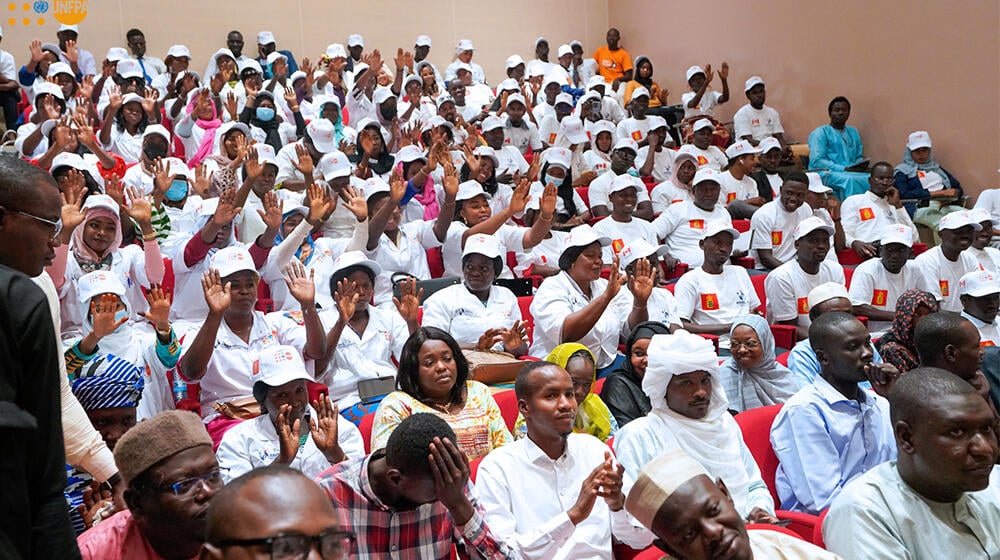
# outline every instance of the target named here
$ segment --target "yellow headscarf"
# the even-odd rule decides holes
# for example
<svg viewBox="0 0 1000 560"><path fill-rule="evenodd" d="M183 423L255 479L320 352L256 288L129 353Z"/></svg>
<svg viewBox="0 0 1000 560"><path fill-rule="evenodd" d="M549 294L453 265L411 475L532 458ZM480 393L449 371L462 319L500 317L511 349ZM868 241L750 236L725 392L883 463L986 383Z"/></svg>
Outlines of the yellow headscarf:
<svg viewBox="0 0 1000 560"><path fill-rule="evenodd" d="M606 442L612 433L611 412L598 395L594 393L592 384L591 391L579 405L574 424L574 431L580 433L588 433ZM585 352L593 365L597 362L593 354L585 345L577 343L564 343L555 347L552 352L547 356L546 361L554 363L565 369L571 357L578 352ZM594 366L593 379L596 383L596 366Z"/></svg>

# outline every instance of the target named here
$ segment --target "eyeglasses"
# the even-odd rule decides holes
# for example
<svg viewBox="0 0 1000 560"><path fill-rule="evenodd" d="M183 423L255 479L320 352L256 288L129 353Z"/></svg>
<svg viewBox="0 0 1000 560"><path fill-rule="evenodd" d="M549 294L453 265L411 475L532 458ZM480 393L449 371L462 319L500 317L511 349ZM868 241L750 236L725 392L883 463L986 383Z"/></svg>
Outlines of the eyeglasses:
<svg viewBox="0 0 1000 560"><path fill-rule="evenodd" d="M753 350L761 346L760 342L753 340L742 342L736 341L730 340L730 349L734 350L741 347L749 350Z"/></svg>
<svg viewBox="0 0 1000 560"><path fill-rule="evenodd" d="M52 228L53 232L51 235L51 239L56 239L62 231L63 226L61 218L54 221L49 220L36 216L32 214L16 210L10 209L0 206L0 208L35 220L44 224Z"/></svg>
<svg viewBox="0 0 1000 560"><path fill-rule="evenodd" d="M233 547L268 546L271 560L305 560L310 552L317 544L321 557L325 560L339 560L348 558L353 548L356 538L355 534L349 531L329 530L314 536L310 536L297 533L281 533L272 537L253 539L232 539L219 541L211 544L221 547Z"/></svg>
<svg viewBox="0 0 1000 560"><path fill-rule="evenodd" d="M892 176L872 176L872 179L877 182L884 183L888 182L889 183L894 182L894 177Z"/></svg>
<svg viewBox="0 0 1000 560"><path fill-rule="evenodd" d="M201 475L184 479L171 484L150 487L160 492L165 492L169 491L178 496L184 496L189 494L194 490L204 485L211 489L216 489L222 485L222 479L220 469L216 468L208 473Z"/></svg>

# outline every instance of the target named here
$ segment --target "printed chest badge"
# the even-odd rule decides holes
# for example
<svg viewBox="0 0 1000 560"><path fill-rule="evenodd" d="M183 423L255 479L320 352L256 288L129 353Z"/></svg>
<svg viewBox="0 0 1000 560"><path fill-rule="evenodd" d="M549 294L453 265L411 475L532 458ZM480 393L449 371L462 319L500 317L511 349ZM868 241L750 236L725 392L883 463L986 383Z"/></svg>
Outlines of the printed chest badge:
<svg viewBox="0 0 1000 560"><path fill-rule="evenodd" d="M717 294L713 293L709 293L705 294L701 294L700 298L701 300L701 306L702 310L707 311L713 311L719 309L719 303Z"/></svg>
<svg viewBox="0 0 1000 560"><path fill-rule="evenodd" d="M637 130L632 132L631 136L633 140L637 141L637 142L642 140L642 132Z"/></svg>
<svg viewBox="0 0 1000 560"><path fill-rule="evenodd" d="M689 221L689 228L694 229L703 230L705 227L705 221L702 219L694 219Z"/></svg>
<svg viewBox="0 0 1000 560"><path fill-rule="evenodd" d="M872 208L865 207L859 210L859 216L861 221L867 221L875 219L875 214Z"/></svg>
<svg viewBox="0 0 1000 560"><path fill-rule="evenodd" d="M939 284L941 295L944 297L949 297L950 293L949 292L949 280L939 280Z"/></svg>
<svg viewBox="0 0 1000 560"><path fill-rule="evenodd" d="M802 297L797 299L797 308L798 314L808 314L809 312L808 297Z"/></svg>
<svg viewBox="0 0 1000 560"><path fill-rule="evenodd" d="M886 290L875 289L873 292L872 305L882 307L886 306L887 302L888 291Z"/></svg>
<svg viewBox="0 0 1000 560"><path fill-rule="evenodd" d="M782 244L783 238L783 231L771 231L771 241L773 246L778 246Z"/></svg>

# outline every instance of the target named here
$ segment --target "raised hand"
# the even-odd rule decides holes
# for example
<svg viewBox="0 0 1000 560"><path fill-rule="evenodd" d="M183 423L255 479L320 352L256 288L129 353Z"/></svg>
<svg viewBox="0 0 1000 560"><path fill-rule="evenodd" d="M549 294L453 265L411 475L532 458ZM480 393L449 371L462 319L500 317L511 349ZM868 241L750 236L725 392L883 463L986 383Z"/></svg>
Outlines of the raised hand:
<svg viewBox="0 0 1000 560"><path fill-rule="evenodd" d="M86 99L90 99L93 92L94 85L93 76L89 75L83 77L83 78L79 85L77 92L77 96Z"/></svg>
<svg viewBox="0 0 1000 560"><path fill-rule="evenodd" d="M317 411L318 420L310 419L310 430L313 442L331 464L341 462L347 458L339 444L338 407L333 404L328 395L323 395L320 399L312 402L312 406Z"/></svg>
<svg viewBox="0 0 1000 560"><path fill-rule="evenodd" d="M140 103L144 111L150 117L156 116L158 121L158 115L156 109L158 101L158 93L155 88L149 87L145 91L142 99Z"/></svg>
<svg viewBox="0 0 1000 560"><path fill-rule="evenodd" d="M454 165L448 160L446 160L444 166L443 188L445 193L445 199L448 200L454 201L459 189L459 177Z"/></svg>
<svg viewBox="0 0 1000 560"><path fill-rule="evenodd" d="M406 182L403 178L401 166L394 166L393 170L391 174L389 183L390 187L390 199L392 203L398 205L405 195L406 189Z"/></svg>
<svg viewBox="0 0 1000 560"><path fill-rule="evenodd" d="M289 404L284 404L280 407L277 419L275 423L279 438L279 455L275 462L287 465L291 464L297 454L300 445L299 441L301 426L301 418L291 419L292 406Z"/></svg>
<svg viewBox="0 0 1000 560"><path fill-rule="evenodd" d="M235 92L230 91L226 97L223 103L224 108L230 116L231 120L237 120L238 116L237 114L238 106L238 102L236 97Z"/></svg>
<svg viewBox="0 0 1000 560"><path fill-rule="evenodd" d="M284 88L284 92L283 97L288 105L294 112L297 107L298 109L298 102L297 98L296 93L293 87L289 86Z"/></svg>
<svg viewBox="0 0 1000 560"><path fill-rule="evenodd" d="M307 148L301 144L295 144L296 159L293 163L294 167L303 175L306 180L311 180L314 172L314 164Z"/></svg>
<svg viewBox="0 0 1000 560"><path fill-rule="evenodd" d="M170 174L169 165L167 161L163 158L157 158L153 163L152 169L154 180L154 189L153 194L158 200L162 200L172 183L177 178L176 174Z"/></svg>
<svg viewBox="0 0 1000 560"><path fill-rule="evenodd" d="M221 72L217 72L210 80L210 87L213 94L218 95L226 82L226 78Z"/></svg>
<svg viewBox="0 0 1000 560"><path fill-rule="evenodd" d="M128 316L124 317L117 321L115 317L120 301L117 295L111 294L103 294L98 297L91 300L90 308L93 324L92 334L99 340L114 332L122 325L128 321Z"/></svg>
<svg viewBox="0 0 1000 560"><path fill-rule="evenodd" d="M222 313L226 311L232 303L230 290L231 284L228 282L223 285L221 278L217 269L211 269L203 273L202 280L203 293L211 313Z"/></svg>
<svg viewBox="0 0 1000 560"><path fill-rule="evenodd" d="M521 179L520 183L514 188L509 208L514 215L520 214L525 209L527 204L530 199L530 182L526 177Z"/></svg>
<svg viewBox="0 0 1000 560"><path fill-rule="evenodd" d="M337 286L337 290L334 295L338 308L340 321L345 324L354 316L359 298L359 294L355 283L345 278L339 281Z"/></svg>
<svg viewBox="0 0 1000 560"><path fill-rule="evenodd" d="M418 319L420 303L423 297L423 289L417 290L417 283L416 279L411 277L402 281L400 287L400 298L393 298L393 302L401 316L406 320L408 324L416 324Z"/></svg>
<svg viewBox="0 0 1000 560"><path fill-rule="evenodd" d="M76 63L78 60L79 53L74 40L67 40L65 43L65 49L64 54L70 63Z"/></svg>
<svg viewBox="0 0 1000 560"><path fill-rule="evenodd" d="M489 328L479 338L476 346L476 350L483 351L487 351L491 349L499 342L503 340L506 329L500 328Z"/></svg>
<svg viewBox="0 0 1000 560"><path fill-rule="evenodd" d="M123 98L120 87L116 84L112 84L108 86L108 91L109 107L116 111L122 107Z"/></svg>
<svg viewBox="0 0 1000 560"><path fill-rule="evenodd" d="M633 295L636 302L644 305L650 296L655 285L656 275L656 271L647 258L636 260L636 266L633 274L628 277L628 287Z"/></svg>
<svg viewBox="0 0 1000 560"><path fill-rule="evenodd" d="M285 269L287 276L284 280L290 294L300 305L303 309L315 307L314 299L315 295L314 270L310 268L308 275L302 263L296 259L292 259Z"/></svg>
<svg viewBox="0 0 1000 560"><path fill-rule="evenodd" d="M149 311L145 312L138 312L138 314L152 323L157 331L164 332L170 329L169 314L171 303L171 295L169 290L165 289L160 284L152 284L147 292L146 297L149 307Z"/></svg>
<svg viewBox="0 0 1000 560"><path fill-rule="evenodd" d="M328 216L333 212L335 205L334 201L329 195L325 186L314 183L308 186L307 191L307 205L310 209L306 219L311 226L317 227L323 224Z"/></svg>
<svg viewBox="0 0 1000 560"><path fill-rule="evenodd" d="M246 160L244 164L244 171L247 182L255 180L263 174L263 166L259 161L259 156L257 150L253 149L248 149Z"/></svg>
<svg viewBox="0 0 1000 560"><path fill-rule="evenodd" d="M465 490L469 480L470 470L468 457L448 438L443 439L435 437L430 445L429 462L434 480L436 493L439 501L451 512L454 522L460 525L464 525L472 515L473 509L469 500L465 494Z"/></svg>
<svg viewBox="0 0 1000 560"><path fill-rule="evenodd" d="M142 229L151 228L152 211L152 207L150 203L146 198L141 196L134 186L129 186L127 190L128 198L128 203L125 208L128 214Z"/></svg>
<svg viewBox="0 0 1000 560"><path fill-rule="evenodd" d="M222 191L219 197L219 201L215 212L212 219L213 223L218 226L223 226L232 222L238 214L242 211L242 207L235 206L235 202L237 194L236 189L230 188Z"/></svg>
<svg viewBox="0 0 1000 560"><path fill-rule="evenodd" d="M68 243L73 230L85 221L86 213L81 209L86 188L83 182L83 178L79 171L73 169L68 173L75 174L76 178L64 187L64 191L61 195L62 200L61 219L63 226L61 237L64 243Z"/></svg>
<svg viewBox="0 0 1000 560"><path fill-rule="evenodd" d="M52 96L47 96L42 103L42 113L44 117L43 121L46 120L58 119L61 115L61 109L58 104L53 98Z"/></svg>
<svg viewBox="0 0 1000 560"><path fill-rule="evenodd" d="M345 198L344 205L356 218L358 222L364 222L368 217L368 209L366 200L362 194L354 186L347 186L342 191L342 197ZM332 208L335 208L336 199L331 199L332 206L330 212L332 213Z"/></svg>
<svg viewBox="0 0 1000 560"><path fill-rule="evenodd" d="M730 68L729 67L728 62L723 61L721 68L718 74L720 79L724 81L728 79L729 72Z"/></svg>
<svg viewBox="0 0 1000 560"><path fill-rule="evenodd" d="M32 62L38 63L44 58L44 54L41 48L42 43L39 39L35 39L30 42L29 46L30 58Z"/></svg>
<svg viewBox="0 0 1000 560"><path fill-rule="evenodd" d="M477 177L480 169L480 162L478 156L474 155L473 150L469 145L462 144L461 149L465 163L468 165L470 171L469 176L471 178Z"/></svg>
<svg viewBox="0 0 1000 560"><path fill-rule="evenodd" d="M605 451L605 459L602 465L603 469L603 473L600 480L601 484L598 495L602 497L613 512L621 511L624 507L625 500L625 496L622 490L623 482L624 468L620 463L616 466L609 451Z"/></svg>
<svg viewBox="0 0 1000 560"><path fill-rule="evenodd" d="M609 300L613 300L618 293L625 279L620 270L620 260L617 254L613 258L613 262L610 269L610 276L607 283L606 292Z"/></svg>
<svg viewBox="0 0 1000 560"><path fill-rule="evenodd" d="M516 321L509 329L504 329L502 341L505 350L511 351L527 343L528 340L526 327L524 321Z"/></svg>
<svg viewBox="0 0 1000 560"><path fill-rule="evenodd" d="M195 176L192 185L195 194L203 198L207 198L210 191L212 174L205 163L200 163L194 170L194 174Z"/></svg>
<svg viewBox="0 0 1000 560"><path fill-rule="evenodd" d="M705 83L706 87L710 84L714 76L714 73L711 64L706 64L704 68L706 79Z"/></svg>
<svg viewBox="0 0 1000 560"><path fill-rule="evenodd" d="M124 189L120 178L117 174L113 174L106 179L105 184L105 193L109 196L118 204L120 209L126 206Z"/></svg>
<svg viewBox="0 0 1000 560"><path fill-rule="evenodd" d="M277 195L273 190L264 194L263 201L263 210L256 210L265 225L267 229L275 233L281 225L282 217L282 201L279 201Z"/></svg>
<svg viewBox="0 0 1000 560"><path fill-rule="evenodd" d="M542 195L539 204L539 215L551 218L555 212L558 200L558 191L556 186L550 183L544 187Z"/></svg>

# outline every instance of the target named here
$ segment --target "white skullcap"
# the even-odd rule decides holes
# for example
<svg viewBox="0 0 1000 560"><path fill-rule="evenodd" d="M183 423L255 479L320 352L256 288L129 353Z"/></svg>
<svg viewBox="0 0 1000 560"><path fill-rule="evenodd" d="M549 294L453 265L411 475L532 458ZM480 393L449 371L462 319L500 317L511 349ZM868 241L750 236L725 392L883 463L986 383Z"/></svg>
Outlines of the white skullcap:
<svg viewBox="0 0 1000 560"><path fill-rule="evenodd" d="M672 448L643 466L625 501L625 510L647 528L651 528L657 513L670 496L682 485L693 478L702 475L709 476L704 467L679 448Z"/></svg>

